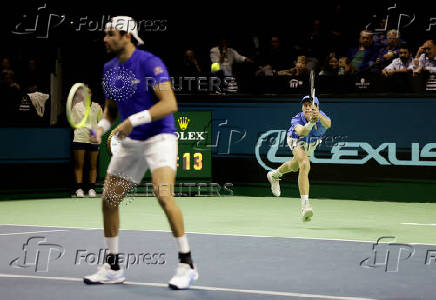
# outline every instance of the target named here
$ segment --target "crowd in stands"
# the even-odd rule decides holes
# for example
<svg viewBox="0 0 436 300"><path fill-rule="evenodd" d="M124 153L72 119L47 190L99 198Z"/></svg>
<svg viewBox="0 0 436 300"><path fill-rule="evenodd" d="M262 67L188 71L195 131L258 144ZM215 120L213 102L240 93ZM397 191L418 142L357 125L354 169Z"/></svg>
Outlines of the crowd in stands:
<svg viewBox="0 0 436 300"><path fill-rule="evenodd" d="M317 92L332 94L370 92L377 93L434 93L436 89L436 46L434 37L422 36L414 37L413 41L407 33L403 36L398 29L349 31L344 35L344 18L336 16L326 30L321 20L308 21L312 25L276 34L254 34L242 36L222 36L211 42L196 41L196 46L191 47L190 43L182 44L174 48L169 57L163 57L172 77L208 78L215 77L221 79L221 84L218 92L260 94L269 93L304 94L309 90L309 76L312 69L317 76L316 82ZM0 122L10 124L19 119L38 122L42 120L43 109L50 91L49 71L42 67L43 63L38 58L17 59L4 56L0 58L0 91L6 116ZM195 83L179 88L175 87L175 92L186 93L199 93ZM383 18L377 28L386 28L387 20ZM155 54L159 55L165 49L157 48ZM207 89L207 93L218 91ZM174 51L180 51L180 55L176 55ZM212 64L219 67L211 68Z"/></svg>
<svg viewBox="0 0 436 300"><path fill-rule="evenodd" d="M4 110L3 117L0 122L2 126L12 126L30 124L40 124L47 123L48 113L44 114L44 108L45 104L48 99L49 89L49 76L48 72L41 71L35 58L30 58L24 62L17 62L16 68L9 57L1 57L0 74L0 94L2 98Z"/></svg>
<svg viewBox="0 0 436 300"><path fill-rule="evenodd" d="M230 47L230 41L226 39L220 39L215 47L210 48L208 58L202 57L206 61L201 62L192 49L188 49L185 53L184 64L175 72L179 76L231 76L236 78L236 82L244 83L242 92L253 92L260 91L257 86L275 82L271 87L271 93L278 87L277 82L284 83L275 91L292 93L295 88L307 89L306 84L310 71L314 70L319 79L321 88L327 86L326 92L354 92L363 89L374 92L430 92L435 90L436 74L436 45L433 39L422 40L420 45L412 45L402 38L401 33L395 29L373 32L369 30L364 30L356 34L355 40L347 43L332 31L328 36L322 34L321 21L314 20L311 32L305 37L291 45L283 46L280 36L272 35L261 51L257 51L255 55L250 56ZM220 71L209 69L212 63L219 63ZM292 84L291 79L297 80L300 84ZM251 65L248 67L237 67L240 65ZM234 88L228 91L238 91Z"/></svg>

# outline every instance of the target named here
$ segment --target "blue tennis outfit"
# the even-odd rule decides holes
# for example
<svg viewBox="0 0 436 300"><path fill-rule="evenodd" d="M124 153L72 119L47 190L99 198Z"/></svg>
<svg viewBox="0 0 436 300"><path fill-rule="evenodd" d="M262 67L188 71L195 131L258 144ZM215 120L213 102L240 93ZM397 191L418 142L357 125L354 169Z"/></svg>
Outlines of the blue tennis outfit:
<svg viewBox="0 0 436 300"><path fill-rule="evenodd" d="M287 136L293 138L298 139L307 143L311 143L316 142L319 140L321 140L327 130L321 123L319 120L306 137L299 137L296 131L295 132L295 127L298 125L304 126L308 122L305 117L304 112L300 112L295 116L291 119L291 126L287 132ZM330 120L330 119L324 112L320 110L319 113L325 117Z"/></svg>
<svg viewBox="0 0 436 300"><path fill-rule="evenodd" d="M141 111L150 109L153 105L159 101L151 86L171 80L166 67L160 58L146 51L136 49L128 60L123 63L119 63L117 56L104 65L103 78L104 95L106 99L114 100L117 104L121 123L130 116ZM134 127L129 137L134 140L143 141L158 134L167 133L175 134L176 131L173 114L170 114L159 120L144 124Z"/></svg>

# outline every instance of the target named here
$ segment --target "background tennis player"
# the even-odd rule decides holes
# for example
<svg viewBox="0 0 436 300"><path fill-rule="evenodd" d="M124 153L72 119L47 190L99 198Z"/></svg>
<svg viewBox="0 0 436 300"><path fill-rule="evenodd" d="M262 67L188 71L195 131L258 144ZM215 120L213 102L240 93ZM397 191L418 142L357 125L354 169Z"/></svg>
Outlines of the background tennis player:
<svg viewBox="0 0 436 300"><path fill-rule="evenodd" d="M316 148L321 142L326 130L331 127L331 120L324 112L319 110L319 101L317 97L306 96L301 100L302 106L302 111L292 118L290 127L287 134L287 142L293 153L293 159L284 163L277 169L267 173L267 177L271 185L271 189L274 196L279 197L281 192L279 182L282 175L291 172L295 172L299 171L298 179L298 183L302 207L301 212L303 221L310 221L313 214L312 208L309 202L309 185L310 157Z"/></svg>
<svg viewBox="0 0 436 300"><path fill-rule="evenodd" d="M106 262L98 272L84 278L84 283L119 283L125 280L124 272L119 265L118 247L119 213L118 206L132 185L140 183L147 169L151 170L152 180L155 194L167 217L178 248L179 263L175 274L169 282L169 287L175 289L187 289L198 277L198 273L192 262L190 248L184 232L184 225L182 213L173 197L177 157L177 139L173 115L178 109L177 102L171 87L167 70L162 61L151 53L136 49L136 44L144 43L138 36L137 24L131 17L113 17L106 27L104 40L107 51L117 56L104 65L103 83L106 101L103 118L99 123L95 140L100 143L102 135L109 130L119 110L121 123L114 131L122 141L119 151L112 156L105 180L102 200L103 206L104 232L106 246L109 250Z"/></svg>

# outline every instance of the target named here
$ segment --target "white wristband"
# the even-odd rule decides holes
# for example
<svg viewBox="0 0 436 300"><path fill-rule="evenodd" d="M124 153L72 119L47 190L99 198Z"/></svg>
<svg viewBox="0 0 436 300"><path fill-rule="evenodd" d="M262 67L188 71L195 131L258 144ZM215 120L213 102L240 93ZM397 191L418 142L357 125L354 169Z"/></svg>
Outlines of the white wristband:
<svg viewBox="0 0 436 300"><path fill-rule="evenodd" d="M102 119L101 119L97 125L99 127L103 128L104 132L104 133L108 131L111 127L111 122L108 120L104 118Z"/></svg>
<svg viewBox="0 0 436 300"><path fill-rule="evenodd" d="M313 123L310 122L306 123L304 127L309 130L312 130L313 126L317 123Z"/></svg>
<svg viewBox="0 0 436 300"><path fill-rule="evenodd" d="M151 116L149 112L149 110L143 110L143 111L136 113L132 115L128 118L130 121L133 127L135 127L142 124L150 123L151 121Z"/></svg>

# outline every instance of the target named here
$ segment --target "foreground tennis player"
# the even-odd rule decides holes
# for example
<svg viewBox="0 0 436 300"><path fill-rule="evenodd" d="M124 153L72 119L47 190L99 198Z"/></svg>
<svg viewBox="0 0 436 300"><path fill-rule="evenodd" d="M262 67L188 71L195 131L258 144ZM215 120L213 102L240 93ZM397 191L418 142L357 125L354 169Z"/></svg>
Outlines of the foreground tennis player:
<svg viewBox="0 0 436 300"><path fill-rule="evenodd" d="M295 172L299 171L298 178L298 183L301 200L301 211L303 222L310 221L313 214L312 208L309 202L309 185L310 157L316 148L321 142L326 130L331 127L331 120L324 112L319 110L319 101L317 97L313 99L309 96L305 96L301 101L302 107L302 111L292 118L290 127L287 134L287 142L293 154L292 160L284 163L277 169L267 173L267 178L271 185L271 189L274 196L279 197L281 192L279 182L282 175L291 172Z"/></svg>
<svg viewBox="0 0 436 300"><path fill-rule="evenodd" d="M170 85L169 77L166 67L159 58L148 52L136 49L135 44L144 43L138 36L137 23L130 17L114 17L106 26L104 41L107 52L117 55L104 66L103 82L106 101L103 118L98 125L95 141L100 142L102 135L111 128L111 124L115 119L118 108L121 123L113 132L122 140L120 149L111 159L105 180L102 199L105 243L109 251L104 264L95 274L85 277L84 282L88 284L101 283L122 283L125 279L124 271L120 266L120 258L118 248L119 214L118 205L134 184L140 183L147 169L151 170L154 192L167 217L177 245L179 262L175 275L169 280L169 287L173 289L187 289L198 277L198 273L192 262L190 248L184 232L184 225L182 213L173 197L173 188L175 180L178 144L174 122L173 113L177 111L177 102Z"/></svg>

